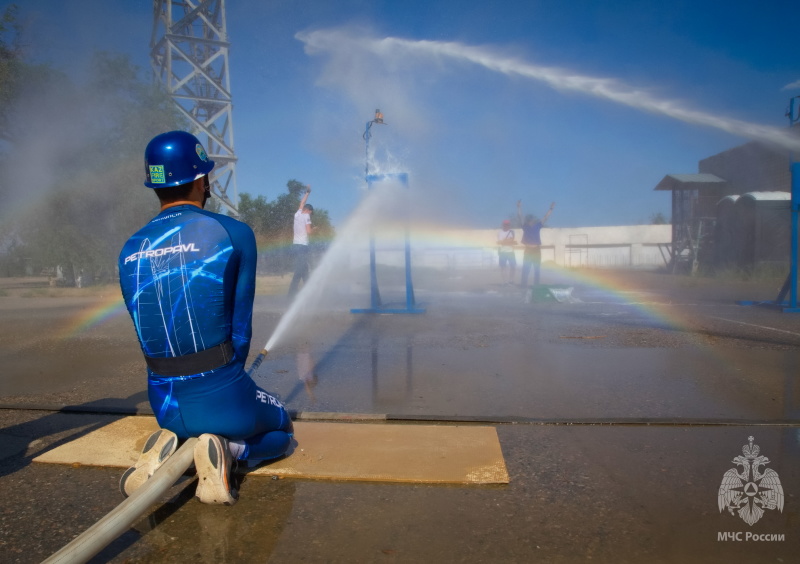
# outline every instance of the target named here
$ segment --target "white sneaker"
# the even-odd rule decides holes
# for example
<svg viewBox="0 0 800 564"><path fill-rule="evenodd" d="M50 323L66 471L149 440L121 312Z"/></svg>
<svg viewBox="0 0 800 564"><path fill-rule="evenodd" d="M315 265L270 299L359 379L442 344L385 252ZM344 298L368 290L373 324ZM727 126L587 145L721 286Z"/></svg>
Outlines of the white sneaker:
<svg viewBox="0 0 800 564"><path fill-rule="evenodd" d="M234 505L238 499L238 492L231 482L231 469L233 458L229 451L227 439L211 434L204 434L199 437L194 450L194 461L198 476L198 482L195 496L203 503L213 504Z"/></svg>
<svg viewBox="0 0 800 564"><path fill-rule="evenodd" d="M177 450L178 439L175 433L166 429L158 429L148 438L140 455L134 466L127 469L123 474L120 480L119 487L122 494L126 497L130 495L150 478L161 465Z"/></svg>

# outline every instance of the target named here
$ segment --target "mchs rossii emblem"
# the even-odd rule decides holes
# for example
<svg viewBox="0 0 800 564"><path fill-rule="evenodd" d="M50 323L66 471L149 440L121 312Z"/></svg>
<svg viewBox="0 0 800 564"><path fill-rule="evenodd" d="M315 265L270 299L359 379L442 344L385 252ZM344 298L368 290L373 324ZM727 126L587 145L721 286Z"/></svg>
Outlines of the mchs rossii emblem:
<svg viewBox="0 0 800 564"><path fill-rule="evenodd" d="M733 460L737 467L729 469L724 475L718 492L718 504L720 513L725 509L733 516L735 510L741 518L751 526L759 520L767 509L772 510L777 509L782 513L784 504L784 493L777 472L767 467L762 473L761 468L770 462L767 457L760 455L760 449L758 445L753 445L754 437L748 437L749 444L744 445L742 449L743 455L736 456Z"/></svg>

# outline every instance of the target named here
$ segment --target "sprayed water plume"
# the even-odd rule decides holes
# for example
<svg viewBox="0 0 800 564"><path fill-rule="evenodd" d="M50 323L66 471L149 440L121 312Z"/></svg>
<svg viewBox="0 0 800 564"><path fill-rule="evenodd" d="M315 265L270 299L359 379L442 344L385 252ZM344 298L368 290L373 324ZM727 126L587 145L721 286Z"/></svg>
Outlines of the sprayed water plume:
<svg viewBox="0 0 800 564"><path fill-rule="evenodd" d="M393 183L385 183L380 188L369 191L355 210L348 218L317 266L313 270L309 279L295 297L288 310L284 313L264 348L271 352L275 346L292 328L296 328L303 313L316 310L326 292L334 286L338 276L349 269L351 252L366 252L369 234L385 227L395 225L398 219L398 210L404 207L403 199L408 197L408 191Z"/></svg>
<svg viewBox="0 0 800 564"><path fill-rule="evenodd" d="M788 150L800 150L800 140L787 129L766 126L735 119L718 116L684 107L679 102L657 98L644 90L633 88L613 79L584 76L557 68L532 64L518 58L501 55L485 47L476 47L457 42L445 42L425 40L415 41L392 37L377 39L361 34L346 33L341 30L317 30L295 34L296 38L303 42L307 53L314 54L321 52L372 55L396 66L412 63L416 61L433 64L441 64L445 62L468 62L507 76L518 76L542 82L558 90L574 91L613 101L630 107L679 120L688 123L714 128L735 135L776 145Z"/></svg>

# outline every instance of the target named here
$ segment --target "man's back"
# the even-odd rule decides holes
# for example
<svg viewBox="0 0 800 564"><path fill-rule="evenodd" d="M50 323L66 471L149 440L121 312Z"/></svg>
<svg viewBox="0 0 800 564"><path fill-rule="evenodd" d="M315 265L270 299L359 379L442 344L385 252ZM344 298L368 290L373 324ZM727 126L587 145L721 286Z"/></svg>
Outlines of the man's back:
<svg viewBox="0 0 800 564"><path fill-rule="evenodd" d="M252 304L255 284L256 249L254 237L249 227L231 218L207 212L193 205L181 205L166 209L128 240L121 253L119 263L122 293L132 318L144 353L151 357L170 357L191 354L231 340L238 361L243 364L247 356L251 331Z"/></svg>

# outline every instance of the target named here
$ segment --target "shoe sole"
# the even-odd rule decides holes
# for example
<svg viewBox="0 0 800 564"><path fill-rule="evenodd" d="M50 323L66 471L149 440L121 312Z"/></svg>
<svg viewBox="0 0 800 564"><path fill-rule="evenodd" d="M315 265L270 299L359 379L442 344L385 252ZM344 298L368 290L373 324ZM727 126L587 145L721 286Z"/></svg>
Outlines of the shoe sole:
<svg viewBox="0 0 800 564"><path fill-rule="evenodd" d="M203 504L234 505L238 499L238 492L230 486L230 474L232 457L228 451L226 442L215 435L209 434L203 434L199 438L194 450L194 460L198 478L198 482L195 495Z"/></svg>
<svg viewBox="0 0 800 564"><path fill-rule="evenodd" d="M178 439L174 432L164 429L159 429L148 438L136 464L125 471L120 479L119 488L124 497L128 497L150 478L155 472L177 449Z"/></svg>

